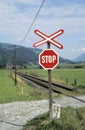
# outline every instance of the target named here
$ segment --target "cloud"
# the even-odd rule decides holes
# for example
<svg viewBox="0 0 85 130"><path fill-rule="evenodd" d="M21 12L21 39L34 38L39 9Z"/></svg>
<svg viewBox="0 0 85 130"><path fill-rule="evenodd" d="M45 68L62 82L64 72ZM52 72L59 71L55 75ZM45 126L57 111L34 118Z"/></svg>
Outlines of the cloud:
<svg viewBox="0 0 85 130"><path fill-rule="evenodd" d="M84 37L82 38L80 39L84 41L85 41L85 37Z"/></svg>
<svg viewBox="0 0 85 130"><path fill-rule="evenodd" d="M51 17L55 17L58 16L56 17L67 16L83 16L84 15L85 17L85 12L84 14L85 10L85 7L84 9L85 5L83 4L79 4L73 3L75 4L66 4L59 6L60 5L56 6L54 5L55 6L50 6L50 11L49 8L47 6L43 7L43 8L41 12L42 15L47 15L45 16L50 15Z"/></svg>
<svg viewBox="0 0 85 130"><path fill-rule="evenodd" d="M58 28L62 27L61 28L63 27L66 31L66 32L75 33L81 32L85 32L85 12L84 14L85 10L85 5L80 3L81 4L78 4L74 3L73 5L69 4L67 4L59 6L59 5L57 6L53 5L55 6L50 6L50 9L46 6L43 7L40 13L40 16L37 21L38 21L38 25L42 23L42 25L44 28L46 24L47 28L50 27L48 26L53 27L50 29L58 27Z"/></svg>
<svg viewBox="0 0 85 130"><path fill-rule="evenodd" d="M82 48L82 51L85 51L85 48Z"/></svg>
<svg viewBox="0 0 85 130"><path fill-rule="evenodd" d="M50 8L50 10L45 3L35 23L35 25L42 28L42 26L44 27L45 25L48 29L50 25L51 28L59 27L63 27L67 30L70 31L72 30L73 32L77 30L84 30L85 26L85 17L83 16L85 11L84 5L82 4L67 5L61 6L55 6L57 7L51 5ZM11 0L7 0L6 2L1 2L0 0L0 20L2 25L6 27L9 28L9 27L13 29L11 30L15 30L15 27L17 32L19 29L24 31L26 27L27 28L28 28L33 20L36 14L40 4L39 0L15 0L11 2ZM76 16L74 17L68 17L72 15ZM33 5L30 8L29 4ZM24 4L27 4L27 6L26 8ZM23 8L25 8L27 9L23 11ZM82 17L80 18L79 19L79 14ZM20 9L20 4L22 5ZM35 7L34 9L34 5L36 5Z"/></svg>
<svg viewBox="0 0 85 130"><path fill-rule="evenodd" d="M12 5L10 1L10 4L9 5L9 1L8 3L6 3L7 1L5 2L1 2L0 0L0 27L2 28L0 28L4 33L4 27L7 31L8 29L8 33L10 30L10 33L14 32L15 29L16 31L16 32L20 30L18 29L23 30L24 30L26 26L27 29L27 27L31 22L34 17L36 11L34 8L34 11L32 7L32 9L29 9L24 12L21 11L16 5L17 4L13 4L14 2L12 1L13 2ZM30 0L31 1L28 0L27 2L29 1L32 5L33 0L32 1ZM17 1L20 2L22 1L23 3L23 0L20 1L20 0ZM16 0L14 1L17 2Z"/></svg>
<svg viewBox="0 0 85 130"><path fill-rule="evenodd" d="M73 53L80 52L85 52L85 48L79 48L77 49L73 49L72 51Z"/></svg>

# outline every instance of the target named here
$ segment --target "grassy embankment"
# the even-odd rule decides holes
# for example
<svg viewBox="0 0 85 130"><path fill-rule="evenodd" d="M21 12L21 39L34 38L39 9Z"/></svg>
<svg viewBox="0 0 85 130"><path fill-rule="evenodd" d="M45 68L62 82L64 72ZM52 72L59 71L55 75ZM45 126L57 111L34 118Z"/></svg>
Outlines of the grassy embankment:
<svg viewBox="0 0 85 130"><path fill-rule="evenodd" d="M17 85L14 85L14 79L13 81L12 77L10 77L6 70L0 70L0 103L4 103L16 101L36 100L45 99L48 97L47 92L43 92L39 89L34 88L29 86L22 81L23 80L18 79L18 81Z"/></svg>
<svg viewBox="0 0 85 130"><path fill-rule="evenodd" d="M27 123L24 127L23 130L85 130L85 108L78 108L74 109L70 107L66 107L68 108L62 108L61 111L61 117L59 119L55 119L54 123L50 124L49 122L48 113L43 115L39 116L36 118L28 122Z"/></svg>

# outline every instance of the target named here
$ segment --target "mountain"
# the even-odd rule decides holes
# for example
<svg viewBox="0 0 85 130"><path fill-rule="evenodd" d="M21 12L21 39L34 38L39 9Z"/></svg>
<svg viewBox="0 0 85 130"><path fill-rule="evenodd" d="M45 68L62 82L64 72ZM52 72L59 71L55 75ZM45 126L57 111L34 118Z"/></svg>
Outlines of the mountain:
<svg viewBox="0 0 85 130"><path fill-rule="evenodd" d="M74 63L74 62L68 59L65 59L61 57L59 57L59 62L62 63Z"/></svg>
<svg viewBox="0 0 85 130"><path fill-rule="evenodd" d="M8 63L12 65L12 67L15 63L15 61L17 65L22 66L30 65L30 66L34 64L35 66L35 64L39 64L38 61L38 57L42 50L41 49L33 48L28 48L21 46L17 46L10 44L4 43L0 43L0 67L5 67L7 64ZM71 63L73 62L67 59L65 59L61 57L59 57L59 62L62 63Z"/></svg>
<svg viewBox="0 0 85 130"><path fill-rule="evenodd" d="M83 53L81 54L73 60L76 62L85 62L85 53Z"/></svg>
<svg viewBox="0 0 85 130"><path fill-rule="evenodd" d="M7 47L12 46L12 44L8 43L0 43L0 48L9 48Z"/></svg>
<svg viewBox="0 0 85 130"><path fill-rule="evenodd" d="M21 46L16 46L15 48L15 45L3 43L0 43L0 67L5 67L7 63L14 65L15 60L16 60L16 64L22 66L27 65L38 64L38 57L39 53L43 50L39 49L32 48L28 48Z"/></svg>

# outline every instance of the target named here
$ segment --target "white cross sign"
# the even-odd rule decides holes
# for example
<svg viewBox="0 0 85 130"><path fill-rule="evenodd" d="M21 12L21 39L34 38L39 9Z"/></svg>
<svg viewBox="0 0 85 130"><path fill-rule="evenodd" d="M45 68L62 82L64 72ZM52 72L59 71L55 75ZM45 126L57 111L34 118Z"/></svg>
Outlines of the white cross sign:
<svg viewBox="0 0 85 130"><path fill-rule="evenodd" d="M48 42L52 43L54 45L60 49L64 48L63 47L63 45L58 42L57 42L53 39L64 33L64 31L65 30L61 29L56 32L48 36L47 35L43 33L38 30L33 31L39 36L44 39L40 41L33 44L33 47L36 47Z"/></svg>

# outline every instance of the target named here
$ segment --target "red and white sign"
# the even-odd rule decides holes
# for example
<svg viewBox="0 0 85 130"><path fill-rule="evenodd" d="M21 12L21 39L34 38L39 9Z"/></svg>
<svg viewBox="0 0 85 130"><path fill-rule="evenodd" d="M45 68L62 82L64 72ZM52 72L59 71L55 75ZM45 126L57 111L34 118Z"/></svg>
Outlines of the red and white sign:
<svg viewBox="0 0 85 130"><path fill-rule="evenodd" d="M38 30L35 30L35 33L42 38L44 39L40 41L33 44L34 47L36 47L48 42L52 43L54 45L60 49L64 48L63 47L63 45L58 42L57 42L53 39L64 33L64 30L62 29L60 30L59 30L56 32L48 36L47 35L43 33Z"/></svg>
<svg viewBox="0 0 85 130"><path fill-rule="evenodd" d="M53 69L58 65L59 61L59 56L57 52L52 49L46 49L42 51L39 56L39 63L44 69L48 70L52 70Z"/></svg>

